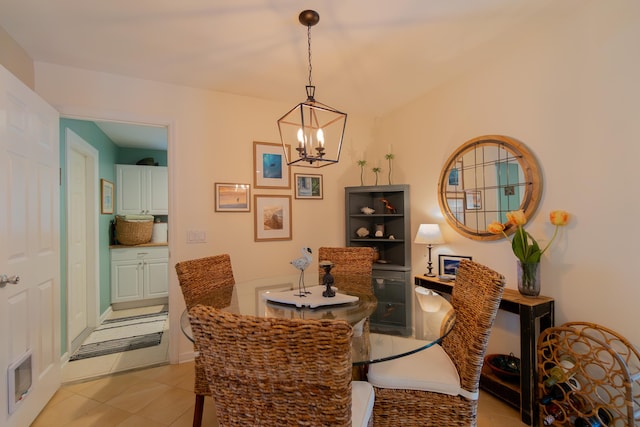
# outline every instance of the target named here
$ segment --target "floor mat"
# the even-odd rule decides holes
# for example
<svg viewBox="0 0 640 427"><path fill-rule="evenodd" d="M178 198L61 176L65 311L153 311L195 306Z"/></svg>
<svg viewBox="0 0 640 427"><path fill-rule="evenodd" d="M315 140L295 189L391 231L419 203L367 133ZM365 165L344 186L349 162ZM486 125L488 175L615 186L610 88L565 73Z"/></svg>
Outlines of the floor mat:
<svg viewBox="0 0 640 427"><path fill-rule="evenodd" d="M72 361L154 346L160 344L168 314L167 312L162 312L107 320L95 329L78 349L68 360Z"/></svg>

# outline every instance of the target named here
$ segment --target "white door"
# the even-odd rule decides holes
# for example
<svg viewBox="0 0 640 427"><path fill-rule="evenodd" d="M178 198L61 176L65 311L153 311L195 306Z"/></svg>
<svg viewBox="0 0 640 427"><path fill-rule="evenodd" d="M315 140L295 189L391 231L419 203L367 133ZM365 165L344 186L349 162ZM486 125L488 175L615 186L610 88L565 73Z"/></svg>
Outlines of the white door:
<svg viewBox="0 0 640 427"><path fill-rule="evenodd" d="M97 300L99 280L98 273L98 202L98 151L74 132L67 128L66 133L67 153L67 282L68 344L70 353L76 350L97 323L98 300Z"/></svg>
<svg viewBox="0 0 640 427"><path fill-rule="evenodd" d="M0 275L19 276L19 282L0 284L0 425L9 427L29 425L60 386L61 348L60 301L60 241L59 208L60 172L59 161L59 118L57 112L4 68L0 66ZM30 353L30 357L14 377L7 369ZM15 385L15 392L9 395L9 385Z"/></svg>

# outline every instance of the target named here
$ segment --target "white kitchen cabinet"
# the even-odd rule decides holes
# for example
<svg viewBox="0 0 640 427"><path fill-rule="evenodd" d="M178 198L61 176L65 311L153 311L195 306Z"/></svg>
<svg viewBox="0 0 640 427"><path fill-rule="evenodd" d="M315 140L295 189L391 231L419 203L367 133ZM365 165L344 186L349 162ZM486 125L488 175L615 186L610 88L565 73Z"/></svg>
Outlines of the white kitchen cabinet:
<svg viewBox="0 0 640 427"><path fill-rule="evenodd" d="M117 248L111 249L111 299L113 303L136 301L168 296L168 246L155 247Z"/></svg>
<svg viewBox="0 0 640 427"><path fill-rule="evenodd" d="M116 165L116 210L119 215L137 214L168 215L168 167L159 166Z"/></svg>

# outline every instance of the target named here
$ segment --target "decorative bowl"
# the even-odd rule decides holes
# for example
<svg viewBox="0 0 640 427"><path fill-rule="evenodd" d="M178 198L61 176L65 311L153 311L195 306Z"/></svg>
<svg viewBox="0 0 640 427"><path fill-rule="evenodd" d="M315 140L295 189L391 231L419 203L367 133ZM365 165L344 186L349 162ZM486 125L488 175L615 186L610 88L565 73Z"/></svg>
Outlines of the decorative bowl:
<svg viewBox="0 0 640 427"><path fill-rule="evenodd" d="M520 378L520 358L515 357L512 353L508 355L502 354L490 354L485 357L485 362L496 376L505 381L518 382Z"/></svg>

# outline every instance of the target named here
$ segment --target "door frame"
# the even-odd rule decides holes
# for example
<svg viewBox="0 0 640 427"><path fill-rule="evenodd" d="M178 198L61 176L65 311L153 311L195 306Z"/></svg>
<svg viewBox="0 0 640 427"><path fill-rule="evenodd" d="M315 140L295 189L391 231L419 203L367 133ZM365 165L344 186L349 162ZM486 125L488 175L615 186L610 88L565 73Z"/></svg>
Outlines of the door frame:
<svg viewBox="0 0 640 427"><path fill-rule="evenodd" d="M173 118L142 115L128 112L115 112L111 110L106 110L82 107L74 107L58 106L59 117L87 121L107 121L137 124L144 126L161 126L167 129L167 154L169 178L168 186L169 196L169 218L176 225L179 221L177 207L179 197L174 188L174 175L172 171L176 167L174 146L176 123ZM180 344L182 337L179 321L181 311L180 304L182 298L175 273L173 275L170 268L169 275L169 363L180 363ZM168 241L169 255L169 265L172 265L172 250L176 236L176 227L169 227L169 237Z"/></svg>
<svg viewBox="0 0 640 427"><path fill-rule="evenodd" d="M75 132L67 127L65 131L66 149L66 201L67 209L70 205L69 177L70 165L70 151L74 150L84 155L86 159L86 169L85 178L87 183L86 212L86 230L88 255L87 256L87 270L86 305L87 327L78 337L72 337L70 333L72 320L69 314L71 294L68 281L66 298L67 306L66 314L67 318L67 348L70 355L80 346L85 337L98 325L99 311L100 280L99 269L100 261L99 236L99 152ZM67 243L71 232L67 215ZM70 270L70 261L67 256L67 275ZM65 251L69 250L67 245Z"/></svg>

